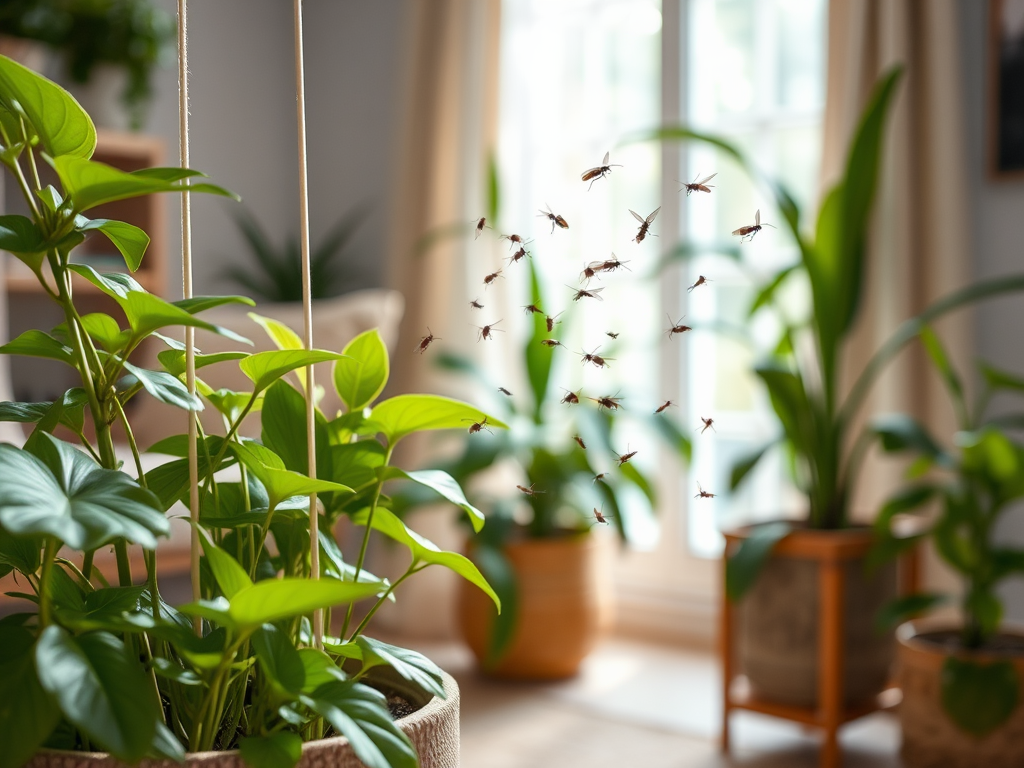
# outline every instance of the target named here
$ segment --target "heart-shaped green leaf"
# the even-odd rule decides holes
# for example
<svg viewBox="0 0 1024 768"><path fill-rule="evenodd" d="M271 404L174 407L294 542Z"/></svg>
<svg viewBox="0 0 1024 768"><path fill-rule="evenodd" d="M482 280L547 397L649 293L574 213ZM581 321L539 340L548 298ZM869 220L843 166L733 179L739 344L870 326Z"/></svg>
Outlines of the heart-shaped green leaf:
<svg viewBox="0 0 1024 768"><path fill-rule="evenodd" d="M369 768L416 768L418 762L415 750L408 738L392 721L383 694L362 684L350 682L332 682L319 687L313 694L300 698L304 704L322 716L341 734L348 738L357 757Z"/></svg>
<svg viewBox="0 0 1024 768"><path fill-rule="evenodd" d="M446 698L443 683L443 674L440 668L428 658L416 651L393 645L362 635L355 639L362 652L363 669L383 664L390 666L404 678L420 686L424 691L442 699Z"/></svg>
<svg viewBox="0 0 1024 768"><path fill-rule="evenodd" d="M88 735L92 741L123 760L134 762L144 756L152 744L160 714L157 703L140 664L134 659L119 639L107 632L96 632L74 637L56 625L51 625L42 632L36 647L35 659L41 685L57 699L65 717Z"/></svg>
<svg viewBox="0 0 1024 768"><path fill-rule="evenodd" d="M190 393L187 387L176 377L166 372L149 370L138 367L130 363L123 362L125 370L135 378L151 396L162 402L185 410L200 411L204 409L204 405L199 397Z"/></svg>
<svg viewBox="0 0 1024 768"><path fill-rule="evenodd" d="M0 347L0 354L8 354L53 359L71 366L75 365L73 350L43 331L33 329L24 332L14 339Z"/></svg>
<svg viewBox="0 0 1024 768"><path fill-rule="evenodd" d="M170 533L168 521L160 511L157 498L123 472L103 469L90 458L70 445L42 432L34 448L36 455L6 444L0 445L0 525L16 536L52 535L72 548L80 550L95 549L120 536L149 549L156 548L156 537Z"/></svg>
<svg viewBox="0 0 1024 768"><path fill-rule="evenodd" d="M6 111L16 115L22 112L38 135L46 151L51 157L68 156L87 158L93 154L96 146L96 130L90 118L78 103L67 91L29 69L4 56L0 56L0 104Z"/></svg>
<svg viewBox="0 0 1024 768"><path fill-rule="evenodd" d="M407 479L433 490L441 496L465 511L475 531L479 532L483 527L485 520L483 513L473 505L469 503L459 483L448 473L440 470L405 471L397 467L389 466L378 471L382 479Z"/></svg>
<svg viewBox="0 0 1024 768"><path fill-rule="evenodd" d="M377 330L373 329L356 336L341 352L347 357L338 361L334 369L334 380L336 391L350 412L360 410L371 404L381 392L386 384L389 376L389 360L387 348Z"/></svg>
<svg viewBox="0 0 1024 768"><path fill-rule="evenodd" d="M342 359L342 355L324 350L298 350L287 349L254 353L239 363L240 370L254 383L255 391L260 392L268 387L275 381L290 372L309 365Z"/></svg>
<svg viewBox="0 0 1024 768"><path fill-rule="evenodd" d="M140 228L125 222L106 219L94 219L78 227L79 231L89 231L94 230L102 232L118 250L122 255L130 271L137 271L150 242L150 236Z"/></svg>
<svg viewBox="0 0 1024 768"><path fill-rule="evenodd" d="M507 429L507 425L466 403L445 397L433 395L410 394L396 396L379 403L373 408L370 417L360 431L369 434L375 432L383 433L392 446L405 436L420 431L459 428L466 429L474 423L483 423L486 418L486 426Z"/></svg>

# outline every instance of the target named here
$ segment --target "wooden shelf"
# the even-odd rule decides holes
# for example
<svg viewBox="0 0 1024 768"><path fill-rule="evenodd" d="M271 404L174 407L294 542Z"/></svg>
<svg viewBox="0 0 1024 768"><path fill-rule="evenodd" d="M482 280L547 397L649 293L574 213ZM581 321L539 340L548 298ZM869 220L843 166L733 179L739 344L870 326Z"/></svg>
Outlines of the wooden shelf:
<svg viewBox="0 0 1024 768"><path fill-rule="evenodd" d="M747 679L741 675L733 679L729 697L732 709L740 709L781 718L814 727L826 727L827 723L825 714L821 709L786 704L759 699L751 693ZM898 687L890 687L874 698L845 708L839 712L839 725L853 721L877 711L894 709L902 699L902 693Z"/></svg>

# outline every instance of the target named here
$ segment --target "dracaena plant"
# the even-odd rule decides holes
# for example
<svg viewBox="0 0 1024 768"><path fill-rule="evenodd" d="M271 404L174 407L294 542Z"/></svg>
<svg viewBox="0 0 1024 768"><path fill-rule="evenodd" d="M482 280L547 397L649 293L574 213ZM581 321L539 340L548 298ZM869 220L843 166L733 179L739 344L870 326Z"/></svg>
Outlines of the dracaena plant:
<svg viewBox="0 0 1024 768"><path fill-rule="evenodd" d="M291 330L258 316L279 350L196 355L196 368L236 364L252 383L249 391L212 390L199 379L197 397L184 384L186 352L170 328L195 327L246 341L197 317L205 309L230 302L252 303L243 297L198 297L170 303L145 291L128 273L99 273L68 258L91 230L111 238L133 271L143 258L149 236L129 223L84 217L87 211L105 202L182 189L181 181L201 174L176 168L156 168L126 173L91 160L97 134L90 119L65 90L0 56L0 162L13 174L32 216L0 216L0 246L30 266L65 321L51 332L30 331L0 347L0 353L51 358L76 369L82 384L51 403L0 402L0 418L34 426L25 446L0 445L0 576L15 575L26 609L0 621L0 768L17 768L43 747L108 751L129 763L145 757L183 759L186 751L238 748L251 766L287 766L298 761L302 742L333 733L348 736L356 755L371 768L413 767L418 761L409 741L391 720L383 694L364 683L375 666L385 665L431 694L443 696L440 672L426 657L367 637L367 622L401 582L431 564L450 568L498 600L475 566L458 553L445 552L405 526L391 511L382 485L393 480L421 483L463 508L479 528L483 519L450 477L439 472L406 472L390 463L397 442L418 431L462 427L466 419L504 425L468 404L429 395L401 395L377 402L389 376L388 353L376 330L359 335L343 351L305 350ZM156 543L169 532L171 507L191 496L187 435L172 437L150 449L173 459L145 473L127 414L130 400L142 392L191 413L211 406L223 416L224 436L200 433L197 440L200 564L199 599L176 609L160 599ZM305 395L285 378L307 365L334 361L333 384L347 410L338 414L315 412L316 480L310 477L306 444ZM366 571L365 555L372 530L409 549L410 567L392 584ZM73 274L90 282L120 308L124 321L103 313L81 315L75 304ZM339 631L317 648L310 631L310 614L340 606ZM348 563L331 532L340 517L349 517L359 535L357 559ZM146 341L167 345L158 357L163 370L149 370L128 359ZM93 554L111 546L116 554L116 585L110 587ZM123 471L111 433L118 423L130 448L129 471ZM239 431L244 418L260 412L260 440ZM143 553L145 583L132 581L132 549ZM37 170L43 162L53 167L60 184L43 187ZM192 192L230 194L208 183L195 183ZM310 514L319 514L319 540L310 542ZM320 573L311 574L312 546L319 553ZM370 601L357 616L352 605Z"/></svg>
<svg viewBox="0 0 1024 768"><path fill-rule="evenodd" d="M927 327L919 335L950 396L959 423L950 447L935 439L926 427L908 415L894 414L876 418L871 426L885 452L914 458L907 471L908 484L883 505L874 524L879 539L871 555L871 565L886 561L923 540L930 540L941 559L962 579L963 589L957 600L962 622L958 646L968 651L984 650L999 633L1004 611L997 589L1007 579L1024 573L1024 549L999 540L996 527L1024 496L1024 446L1006 431L1020 426L1021 416L992 417L987 414L988 402L995 391L1024 393L1024 380L986 364L979 365L981 387L975 402L968 401L962 379L936 335ZM980 738L1004 722L1016 708L1020 684L1011 661L980 664L962 655L949 655L944 663L941 696L944 710L964 730ZM954 600L952 594L921 592L895 600L878 619L883 629ZM908 515L919 520L907 530Z"/></svg>
<svg viewBox="0 0 1024 768"><path fill-rule="evenodd" d="M849 499L872 435L868 427L856 430L856 418L880 372L926 323L968 303L1024 287L1020 275L971 285L938 300L919 315L904 322L874 354L845 394L840 386L840 362L863 300L866 244L881 161L886 120L902 73L898 66L879 79L853 137L842 176L823 198L812 235L804 231L799 207L782 184L762 174L735 146L718 138L683 128L662 128L649 138L704 142L726 154L763 187L782 215L783 228L797 246L798 260L761 279L749 308L750 317L761 311L772 313L780 331L771 353L753 369L764 386L781 429L777 437L737 463L731 473L731 488L739 487L769 450L781 448L792 458L794 481L807 499L806 525L813 529L837 529L849 526ZM738 599L750 588L775 543L793 530L793 523L778 522L755 526L728 560L725 586L731 599ZM810 312L797 317L781 298L780 290L799 281L810 293ZM689 243L676 250L683 258L700 250Z"/></svg>

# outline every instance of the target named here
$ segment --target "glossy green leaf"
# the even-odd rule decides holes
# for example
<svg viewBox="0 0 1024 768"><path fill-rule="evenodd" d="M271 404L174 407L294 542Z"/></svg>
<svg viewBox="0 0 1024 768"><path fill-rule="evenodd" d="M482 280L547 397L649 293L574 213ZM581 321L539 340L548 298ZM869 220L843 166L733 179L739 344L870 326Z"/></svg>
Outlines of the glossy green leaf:
<svg viewBox="0 0 1024 768"><path fill-rule="evenodd" d="M381 479L407 479L432 490L445 499L465 511L474 530L478 532L483 527L485 520L483 513L468 501L459 483L449 473L439 470L406 471L396 467L390 466L380 471Z"/></svg>
<svg viewBox="0 0 1024 768"><path fill-rule="evenodd" d="M871 425L871 429L880 439L882 448L887 452L898 452L908 450L912 450L936 459L944 458L944 451L920 423L911 417L904 414L887 414L875 418Z"/></svg>
<svg viewBox="0 0 1024 768"><path fill-rule="evenodd" d="M72 96L61 87L5 56L0 56L0 106L14 114L22 113L33 127L46 151L51 157L68 156L88 159L96 148L96 131L91 119Z"/></svg>
<svg viewBox="0 0 1024 768"><path fill-rule="evenodd" d="M194 316L190 313L152 294L136 291L129 291L119 302L125 312L134 335L140 339L159 329L171 326L195 327L210 331L240 343L249 344L249 340L228 329L213 325Z"/></svg>
<svg viewBox="0 0 1024 768"><path fill-rule="evenodd" d="M94 230L102 232L118 250L122 255L130 271L134 272L138 270L150 242L150 236L140 228L125 222L106 219L94 219L78 227L79 231L90 231Z"/></svg>
<svg viewBox="0 0 1024 768"><path fill-rule="evenodd" d="M786 522L773 522L752 527L749 534L728 558L726 565L726 593L730 600L737 601L751 588L775 545L793 530L793 526Z"/></svg>
<svg viewBox="0 0 1024 768"><path fill-rule="evenodd" d="M420 563L443 566L456 573L485 592L500 610L500 600L478 569L469 559L460 554L441 550L438 546L410 529L388 509L379 506L373 516L372 527L410 550L414 563ZM364 510L352 516L357 524L366 525L368 520L368 510Z"/></svg>
<svg viewBox="0 0 1024 768"><path fill-rule="evenodd" d="M200 295L173 301L172 305L186 311L190 314L196 314L220 306L232 304L239 304L253 307L256 303L249 297L238 295Z"/></svg>
<svg viewBox="0 0 1024 768"><path fill-rule="evenodd" d="M959 416L966 418L966 405L963 386L959 375L955 369L945 348L939 338L931 328L926 326L919 332L922 343L933 365L940 375L953 402Z"/></svg>
<svg viewBox="0 0 1024 768"><path fill-rule="evenodd" d="M145 289L129 275L124 273L100 273L88 264L69 264L68 269L83 277L106 294L120 303L132 292L146 293Z"/></svg>
<svg viewBox="0 0 1024 768"><path fill-rule="evenodd" d="M40 537L14 537L2 527L0 527L0 576L7 575L12 569L28 575L34 574L40 568L43 542Z"/></svg>
<svg viewBox="0 0 1024 768"><path fill-rule="evenodd" d="M123 631L125 627L138 626L139 622L126 619L126 614L136 614L139 609L139 602L143 595L148 593L144 587L107 587L84 594L77 582L71 581L61 569L54 569L53 574L63 574L59 580L54 580L58 585L64 582L61 595L54 594L54 603L58 609L56 613L61 625L79 632L106 629L112 631Z"/></svg>
<svg viewBox="0 0 1024 768"><path fill-rule="evenodd" d="M104 313L91 313L82 317L82 324L86 332L93 340L98 342L108 352L113 353L121 351L128 340L128 332L121 329L117 321L109 315Z"/></svg>
<svg viewBox="0 0 1024 768"><path fill-rule="evenodd" d="M144 369L127 362L123 363L125 371L136 379L149 394L159 401L185 410L198 411L203 410L205 406L199 397L190 393L184 383L178 378L166 372Z"/></svg>
<svg viewBox="0 0 1024 768"><path fill-rule="evenodd" d="M66 346L56 339L43 331L32 329L24 332L14 339L0 346L0 354L7 354L34 357L57 360L70 366L75 366L74 354L71 348Z"/></svg>
<svg viewBox="0 0 1024 768"><path fill-rule="evenodd" d="M977 738L983 737L1004 723L1016 709L1019 696L1019 681L1013 664L1007 661L984 664L948 656L943 666L941 682L942 708L958 727Z"/></svg>
<svg viewBox="0 0 1024 768"><path fill-rule="evenodd" d="M542 339L559 337L557 333L547 334L545 315L538 313L531 313L532 332L526 341L523 352L527 376L533 397L533 410L534 420L538 422L542 417L541 409L548 389L555 348L541 344ZM538 307L545 307L544 300L536 268L532 261L529 261L531 293L531 302Z"/></svg>
<svg viewBox="0 0 1024 768"><path fill-rule="evenodd" d="M33 221L23 216L15 215L0 216L0 249L15 254L37 272L42 261L47 246L41 232Z"/></svg>
<svg viewBox="0 0 1024 768"><path fill-rule="evenodd" d="M317 609L346 604L377 595L380 587L376 584L350 583L327 579L315 581L299 578L284 578L260 581L234 595L230 601L223 598L187 604L179 609L185 614L202 616L225 626L251 628L312 612Z"/></svg>
<svg viewBox="0 0 1024 768"><path fill-rule="evenodd" d="M379 403L374 407L369 418L361 431L383 433L392 446L405 436L420 431L458 428L467 429L473 423L480 423L486 418L488 427L507 428L506 424L466 403L448 398L434 395L408 394L390 398Z"/></svg>
<svg viewBox="0 0 1024 768"><path fill-rule="evenodd" d="M261 415L261 438L264 444L280 457L286 469L305 474L309 469L306 422L306 399L287 382L279 379L266 390ZM330 447L326 421L320 411L314 413L315 428L317 476L324 479L332 479L329 458Z"/></svg>
<svg viewBox="0 0 1024 768"><path fill-rule="evenodd" d="M381 393L388 380L390 368L387 348L377 330L373 329L357 336L341 351L345 358L338 360L335 365L333 377L337 393L349 411L358 411L370 405Z"/></svg>
<svg viewBox="0 0 1024 768"><path fill-rule="evenodd" d="M1004 611L1001 600L991 591L982 587L977 587L968 592L962 604L964 613L971 619L982 637L990 637L997 632L1002 620Z"/></svg>
<svg viewBox="0 0 1024 768"><path fill-rule="evenodd" d="M323 350L295 350L288 349L254 353L239 363L240 370L254 383L254 390L260 392L268 387L275 381L290 372L313 364L341 359L343 355Z"/></svg>
<svg viewBox="0 0 1024 768"><path fill-rule="evenodd" d="M57 699L65 717L88 735L90 739L122 760L136 761L146 754L152 743L160 714L157 703L142 668L119 639L109 633L97 632L74 637L58 626L51 625L42 632L36 647L36 664L42 686Z"/></svg>
<svg viewBox="0 0 1024 768"><path fill-rule="evenodd" d="M80 157L63 156L53 158L53 165L61 180L63 187L72 201L74 211L81 212L109 202L164 192L181 192L185 187L179 183L158 178L152 175L126 172L109 165ZM189 192L211 193L237 199L236 195L224 189L208 183L188 185Z"/></svg>
<svg viewBox="0 0 1024 768"><path fill-rule="evenodd" d="M440 668L428 658L419 652L386 643L375 639L361 635L355 639L361 650L364 669L383 664L391 667L405 679L416 684L424 691L442 699L446 698L443 683L443 674Z"/></svg>
<svg viewBox="0 0 1024 768"><path fill-rule="evenodd" d="M161 364L170 375L180 377L186 373L186 356L184 350L168 349L160 352L157 356ZM222 352L207 354L196 354L194 358L196 370L218 363L238 360L246 357L249 353L241 352Z"/></svg>
<svg viewBox="0 0 1024 768"><path fill-rule="evenodd" d="M239 742L240 755L247 766L251 768L293 768L298 762L302 754L302 739L297 733L285 731L279 731L268 735L250 736L243 737Z"/></svg>
<svg viewBox="0 0 1024 768"><path fill-rule="evenodd" d="M202 528L198 528L200 542L207 562L222 592L229 600L235 597L240 592L253 586L253 582L237 560L213 542Z"/></svg>
<svg viewBox="0 0 1024 768"><path fill-rule="evenodd" d="M63 198L53 185L48 185L41 190L37 190L36 195L43 203L48 210L55 213L61 206L63 202Z"/></svg>
<svg viewBox="0 0 1024 768"><path fill-rule="evenodd" d="M35 455L6 444L0 445L0 524L15 536L50 534L76 550L95 549L121 536L148 549L156 548L156 536L169 534L169 524L161 512L156 497L123 472L103 469L90 458L70 445L44 433L39 436Z"/></svg>
<svg viewBox="0 0 1024 768"><path fill-rule="evenodd" d="M282 631L270 623L256 631L252 637L252 646L265 674L281 691L292 694L300 693L305 684L305 668L302 658L289 637Z"/></svg>
<svg viewBox="0 0 1024 768"><path fill-rule="evenodd" d="M313 493L328 492L351 492L352 488L327 480L314 480L302 474L285 469L279 460L273 463L267 463L268 450L251 443L240 445L232 445L231 449L241 461L265 487L269 496L271 509L275 508L284 500L294 496L305 496Z"/></svg>
<svg viewBox="0 0 1024 768"><path fill-rule="evenodd" d="M341 734L348 738L357 757L369 768L416 768L418 761L415 750L405 734L397 727L390 717L383 694L362 684L350 682L332 682L323 685L310 695L300 698L305 705L322 716Z"/></svg>
<svg viewBox="0 0 1024 768"><path fill-rule="evenodd" d="M304 670L302 692L311 693L325 683L336 681L344 681L347 677L334 660L323 651L313 648L302 648L297 651Z"/></svg>
<svg viewBox="0 0 1024 768"><path fill-rule="evenodd" d="M81 432L84 425L84 410L87 400L84 390L76 388L67 391L58 406L53 402L28 403L0 401L0 421L8 421L22 423L45 423L44 431L52 432L58 422L76 432Z"/></svg>
<svg viewBox="0 0 1024 768"><path fill-rule="evenodd" d="M61 712L54 698L41 686L36 672L32 633L20 626L0 626L0 746L0 768L20 768L37 752L58 722Z"/></svg>
<svg viewBox="0 0 1024 768"><path fill-rule="evenodd" d="M261 326L279 350L304 350L304 345L297 333L285 324L277 320L254 313L248 313L251 319Z"/></svg>

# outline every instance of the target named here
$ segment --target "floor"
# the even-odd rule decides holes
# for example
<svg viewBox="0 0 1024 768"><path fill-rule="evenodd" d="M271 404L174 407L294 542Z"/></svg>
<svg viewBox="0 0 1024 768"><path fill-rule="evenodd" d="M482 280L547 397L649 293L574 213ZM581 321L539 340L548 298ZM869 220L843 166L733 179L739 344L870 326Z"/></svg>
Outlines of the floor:
<svg viewBox="0 0 1024 768"><path fill-rule="evenodd" d="M455 644L406 643L418 648L455 676L461 688L462 768L619 768L636 766L644 768L815 768L818 764L817 735L792 724L746 712L733 714L734 749L731 758L722 757L717 748L720 701L716 663L710 654L618 639L604 642L585 662L580 675L568 681L543 684L501 683L478 676L468 651ZM898 768L899 727L890 714L876 714L846 726L841 736L845 757L844 768Z"/></svg>

